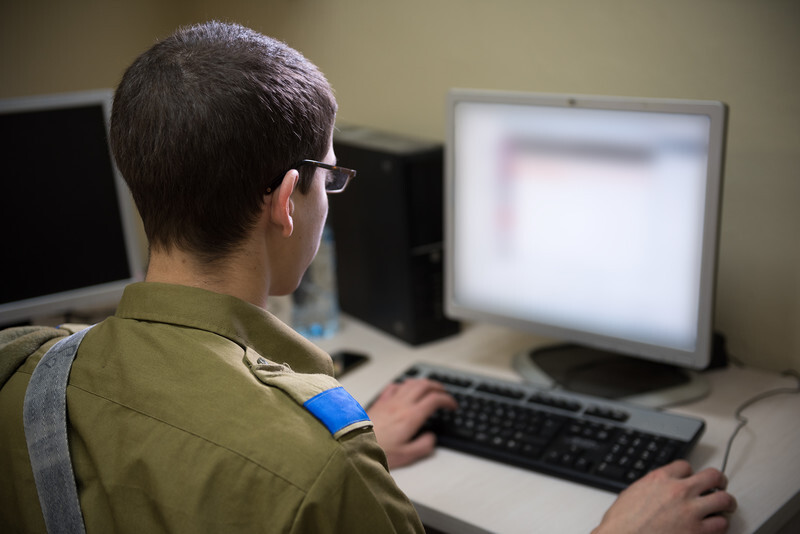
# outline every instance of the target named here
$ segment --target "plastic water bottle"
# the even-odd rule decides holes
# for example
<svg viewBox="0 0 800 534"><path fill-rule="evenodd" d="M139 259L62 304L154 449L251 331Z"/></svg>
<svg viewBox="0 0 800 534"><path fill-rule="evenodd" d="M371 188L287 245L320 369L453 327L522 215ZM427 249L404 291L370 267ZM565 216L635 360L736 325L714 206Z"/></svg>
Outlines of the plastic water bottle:
<svg viewBox="0 0 800 534"><path fill-rule="evenodd" d="M318 252L302 279L300 284L293 294L292 319L292 327L302 335L308 338L329 338L339 330L339 311L336 275L335 244L332 230L326 224L324 228Z"/></svg>

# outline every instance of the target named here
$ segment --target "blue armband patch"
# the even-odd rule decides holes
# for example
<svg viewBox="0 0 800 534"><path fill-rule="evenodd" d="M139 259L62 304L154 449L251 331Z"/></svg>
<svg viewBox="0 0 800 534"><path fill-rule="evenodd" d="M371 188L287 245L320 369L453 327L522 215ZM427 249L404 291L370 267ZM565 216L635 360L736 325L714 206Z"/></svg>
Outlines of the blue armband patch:
<svg viewBox="0 0 800 534"><path fill-rule="evenodd" d="M325 425L334 436L342 430L356 423L368 422L369 418L360 404L342 387L337 387L322 392L306 401L303 406Z"/></svg>

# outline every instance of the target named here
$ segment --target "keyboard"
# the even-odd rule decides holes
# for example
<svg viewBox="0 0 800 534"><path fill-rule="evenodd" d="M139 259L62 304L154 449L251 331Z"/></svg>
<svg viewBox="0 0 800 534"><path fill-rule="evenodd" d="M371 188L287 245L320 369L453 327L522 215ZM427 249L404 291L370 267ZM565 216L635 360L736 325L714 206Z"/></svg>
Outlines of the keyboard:
<svg viewBox="0 0 800 534"><path fill-rule="evenodd" d="M409 378L428 378L442 383L460 405L456 411L440 410L432 416L423 429L435 432L440 446L613 492L619 492L651 470L687 455L702 435L705 425L702 420L619 402L558 390L546 390L530 384L498 379L444 367L419 363L407 370L398 380Z"/></svg>

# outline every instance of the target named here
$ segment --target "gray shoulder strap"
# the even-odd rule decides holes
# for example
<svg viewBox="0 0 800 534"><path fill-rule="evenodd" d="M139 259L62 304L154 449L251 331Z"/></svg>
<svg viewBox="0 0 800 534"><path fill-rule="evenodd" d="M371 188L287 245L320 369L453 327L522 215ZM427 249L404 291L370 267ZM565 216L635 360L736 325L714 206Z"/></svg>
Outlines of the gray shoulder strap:
<svg viewBox="0 0 800 534"><path fill-rule="evenodd" d="M76 485L68 448L66 417L66 389L70 370L79 346L89 327L56 343L42 358L35 368L26 391L23 408L24 429L35 481L48 533L84 533L85 529L79 504Z"/></svg>

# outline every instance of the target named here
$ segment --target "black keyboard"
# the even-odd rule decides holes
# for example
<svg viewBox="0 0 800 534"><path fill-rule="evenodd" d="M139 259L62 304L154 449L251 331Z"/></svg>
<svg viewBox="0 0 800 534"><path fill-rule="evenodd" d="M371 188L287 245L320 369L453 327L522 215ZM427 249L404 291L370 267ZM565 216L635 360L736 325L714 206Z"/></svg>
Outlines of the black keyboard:
<svg viewBox="0 0 800 534"><path fill-rule="evenodd" d="M533 385L508 381L427 364L417 364L406 372L399 380L410 377L427 378L441 382L459 403L456 411L438 411L427 423L424 429L436 432L439 445L467 453L610 491L619 492L652 469L686 456L700 438L705 426L702 420L594 397L556 390L544 390Z"/></svg>

